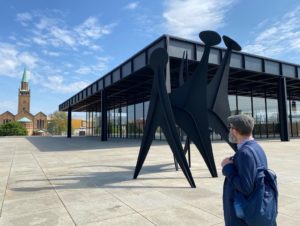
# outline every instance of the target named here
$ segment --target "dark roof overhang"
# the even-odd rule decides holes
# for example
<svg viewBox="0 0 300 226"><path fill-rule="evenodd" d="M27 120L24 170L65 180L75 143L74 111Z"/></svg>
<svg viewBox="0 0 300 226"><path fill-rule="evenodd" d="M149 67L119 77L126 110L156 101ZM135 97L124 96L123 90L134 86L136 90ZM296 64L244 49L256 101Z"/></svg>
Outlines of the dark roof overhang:
<svg viewBox="0 0 300 226"><path fill-rule="evenodd" d="M171 36L164 35L143 49L113 70L102 77L58 106L60 111L67 111L70 106L73 111L83 112L86 111L100 111L101 93L104 89L108 100L108 109L129 105L149 100L152 84L152 70L147 66L149 57L154 49L161 47L166 49L169 54L171 88L176 89L179 85L179 74L183 51L188 51L188 60L185 62L188 66L188 70L190 74L192 73L199 62L203 49L203 44ZM231 65L229 74L228 89L229 94L246 96L250 96L250 92L254 97L262 97L277 98L278 80L282 76L286 77L288 96L296 100L300 100L300 65L292 64L258 56L240 52L236 52L232 54ZM208 73L208 81L212 78L216 71L224 53L225 49L217 47L212 47Z"/></svg>

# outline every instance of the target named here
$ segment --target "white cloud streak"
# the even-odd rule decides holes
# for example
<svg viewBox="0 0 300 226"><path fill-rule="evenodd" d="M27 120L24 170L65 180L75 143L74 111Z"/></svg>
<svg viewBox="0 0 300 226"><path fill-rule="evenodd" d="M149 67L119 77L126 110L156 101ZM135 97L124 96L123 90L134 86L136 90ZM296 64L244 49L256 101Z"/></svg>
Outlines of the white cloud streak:
<svg viewBox="0 0 300 226"><path fill-rule="evenodd" d="M62 18L61 12L56 12L52 10L49 12L42 12L38 11L26 12L18 14L16 21L25 27L24 34L21 39L12 36L11 39L16 44L0 43L0 76L6 76L18 78L22 76L23 69L26 68L32 85L38 85L39 88L51 93L75 93L87 86L90 82L88 78L89 75L98 75L108 69L108 65L111 57L98 57L93 53L102 49L99 41L102 37L110 34L116 24L101 25L97 17L92 16L87 18L80 23L74 26L68 26ZM73 64L75 60L71 60L70 64L65 57L68 50L73 51L74 56L80 52L80 58L85 50L91 52L91 60L86 63L80 60L80 64ZM52 62L49 57L55 57ZM88 75L86 77L80 76L81 75ZM39 55L34 51L38 51Z"/></svg>
<svg viewBox="0 0 300 226"><path fill-rule="evenodd" d="M19 51L16 47L16 46L6 43L0 43L0 76L17 77L19 77L24 68L28 68L35 69L39 61L36 55L32 53Z"/></svg>
<svg viewBox="0 0 300 226"><path fill-rule="evenodd" d="M17 103L16 101L12 102L14 101L3 101L3 99L0 103L0 114L5 113L3 112L10 111L12 113L14 113L17 108Z"/></svg>
<svg viewBox="0 0 300 226"><path fill-rule="evenodd" d="M93 17L89 17L81 24L75 28L75 30L81 38L82 37L96 39L98 39L104 35L110 34L111 32L110 28L112 27L110 26L101 26L98 21L97 18Z"/></svg>
<svg viewBox="0 0 300 226"><path fill-rule="evenodd" d="M27 22L25 21L29 21L33 18L32 17L30 13L21 13L17 14L17 20L20 21Z"/></svg>
<svg viewBox="0 0 300 226"><path fill-rule="evenodd" d="M27 13L21 13L17 14L17 21L19 21L22 25L26 27L27 25L28 27L28 22L32 20L32 18L31 14L26 12Z"/></svg>
<svg viewBox="0 0 300 226"><path fill-rule="evenodd" d="M35 69L37 65L38 61L38 58L35 56L31 54L33 53L25 52L21 52L18 56L18 58L21 64L27 65L25 66L32 69Z"/></svg>
<svg viewBox="0 0 300 226"><path fill-rule="evenodd" d="M75 93L81 90L89 84L89 82L85 81L66 82L62 76L58 76L48 76L46 80L48 80L42 85L45 87L51 90L56 93Z"/></svg>
<svg viewBox="0 0 300 226"><path fill-rule="evenodd" d="M61 54L58 52L56 52L45 50L44 49L43 53L48 56L57 57L59 57Z"/></svg>
<svg viewBox="0 0 300 226"><path fill-rule="evenodd" d="M85 75L89 75L98 74L105 71L106 70L108 70L108 62L112 59L109 57L97 57L97 62L94 64L90 66L85 66L87 65L81 66L75 71L75 72L79 74Z"/></svg>
<svg viewBox="0 0 300 226"><path fill-rule="evenodd" d="M96 42L103 36L111 34L113 29L116 24L114 23L106 25L101 25L97 17L89 17L81 23L73 27L67 26L65 22L59 18L60 15L56 17L52 15L50 17L47 13L35 12L30 13L28 12L17 14L17 21L21 22L23 26L31 28L31 36L30 41L36 44L40 45L44 47L48 46L57 47L70 48L73 50L78 50L79 47L86 47L92 50L98 50L102 47Z"/></svg>
<svg viewBox="0 0 300 226"><path fill-rule="evenodd" d="M89 17L82 23L76 27L74 29L74 33L73 35L76 40L78 44L89 48L93 50L97 50L101 48L99 45L95 44L95 42L94 41L99 39L103 36L105 35L109 35L112 31L113 27L117 25L113 23L109 25L101 26L98 21L99 20L95 17Z"/></svg>
<svg viewBox="0 0 300 226"><path fill-rule="evenodd" d="M140 2L132 2L128 4L123 8L129 10L134 10L138 7L139 3Z"/></svg>
<svg viewBox="0 0 300 226"><path fill-rule="evenodd" d="M253 42L251 42L242 49L245 51L251 53L272 57L280 57L286 55L290 55L286 53L300 53L300 6L284 15L278 20L272 24L268 23L268 24L265 23L260 27L262 31L258 33L258 34Z"/></svg>
<svg viewBox="0 0 300 226"><path fill-rule="evenodd" d="M165 12L163 13L163 17L165 21L165 26L168 33L174 35L186 38L192 38L198 36L200 30L215 30L225 25L225 16L232 6L237 0L175 0L169 1L165 0Z"/></svg>
<svg viewBox="0 0 300 226"><path fill-rule="evenodd" d="M18 50L16 46L10 44L4 43L0 43L0 76L16 77L17 78L21 77L24 68L27 68L27 72L30 78L30 81L34 84L38 84L43 87L55 93L72 93L77 92L87 86L90 83L87 81L73 81L69 79L67 80L62 76L59 75L64 73L58 69L54 69L44 61L38 59L34 54L27 52L22 52ZM84 72L82 68L81 71L84 74L91 73L95 74L101 72L101 70L107 69L107 63L110 58L98 58L98 63L89 68ZM1 107L8 109L14 109L15 106L8 107L4 102ZM53 52L47 52L48 55L57 55ZM72 65L68 63L67 67L71 67Z"/></svg>

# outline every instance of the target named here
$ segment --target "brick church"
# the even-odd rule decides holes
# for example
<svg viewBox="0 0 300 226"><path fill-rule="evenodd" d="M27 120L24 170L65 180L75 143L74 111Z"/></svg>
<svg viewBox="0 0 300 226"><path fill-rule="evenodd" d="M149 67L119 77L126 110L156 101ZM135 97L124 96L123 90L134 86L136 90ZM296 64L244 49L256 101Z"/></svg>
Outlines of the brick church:
<svg viewBox="0 0 300 226"><path fill-rule="evenodd" d="M42 112L40 112L34 115L30 113L30 90L28 84L28 76L25 69L24 70L21 85L18 96L18 113L15 115L8 111L4 112L5 113L0 114L0 124L8 123L9 122L13 121L17 121L21 123L27 129L28 135L42 135L46 133L47 129L47 116Z"/></svg>

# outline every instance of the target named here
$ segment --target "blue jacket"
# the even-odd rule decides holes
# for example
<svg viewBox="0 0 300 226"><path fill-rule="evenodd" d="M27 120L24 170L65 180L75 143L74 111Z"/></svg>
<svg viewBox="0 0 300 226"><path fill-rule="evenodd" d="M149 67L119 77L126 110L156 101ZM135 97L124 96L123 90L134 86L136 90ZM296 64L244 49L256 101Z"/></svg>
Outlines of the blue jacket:
<svg viewBox="0 0 300 226"><path fill-rule="evenodd" d="M247 226L247 224L238 218L237 218L235 214L233 205L234 191L237 190L247 196L251 194L254 188L256 174L257 170L257 166L253 155L247 145L252 147L256 152L259 158L261 163L267 168L267 159L265 154L263 150L259 144L254 140L249 140L244 143L238 150L235 154L233 160L235 164L227 164L223 169L222 173L226 177L224 182L223 193L223 201L225 224L227 226Z"/></svg>

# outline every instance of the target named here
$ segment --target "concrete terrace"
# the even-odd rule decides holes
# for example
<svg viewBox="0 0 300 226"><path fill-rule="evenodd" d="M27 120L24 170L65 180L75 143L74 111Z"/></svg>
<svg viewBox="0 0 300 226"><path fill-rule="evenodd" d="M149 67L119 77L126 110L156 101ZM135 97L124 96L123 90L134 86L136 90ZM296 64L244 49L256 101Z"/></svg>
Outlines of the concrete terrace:
<svg viewBox="0 0 300 226"><path fill-rule="evenodd" d="M222 188L224 179L221 173L220 161L226 156L234 154L226 143L214 143L213 146L219 177L215 179L211 177L198 151L192 145L192 172L197 188L191 188L180 170L176 172L174 167L172 155L168 145L164 142L155 142L151 148L138 179L133 181L132 177L138 154L140 141L134 140L115 140L101 143L97 137L77 137L70 139L62 137L28 137L24 138L14 137L10 138L6 137L0 139L0 226L53 225L59 225L63 226L74 225L90 226L99 225L187 225L220 226L224 225L222 207ZM280 192L278 226L295 226L300 224L300 139L289 142L281 142L276 140L260 141L260 144L264 147L269 158L269 166L277 172Z"/></svg>

